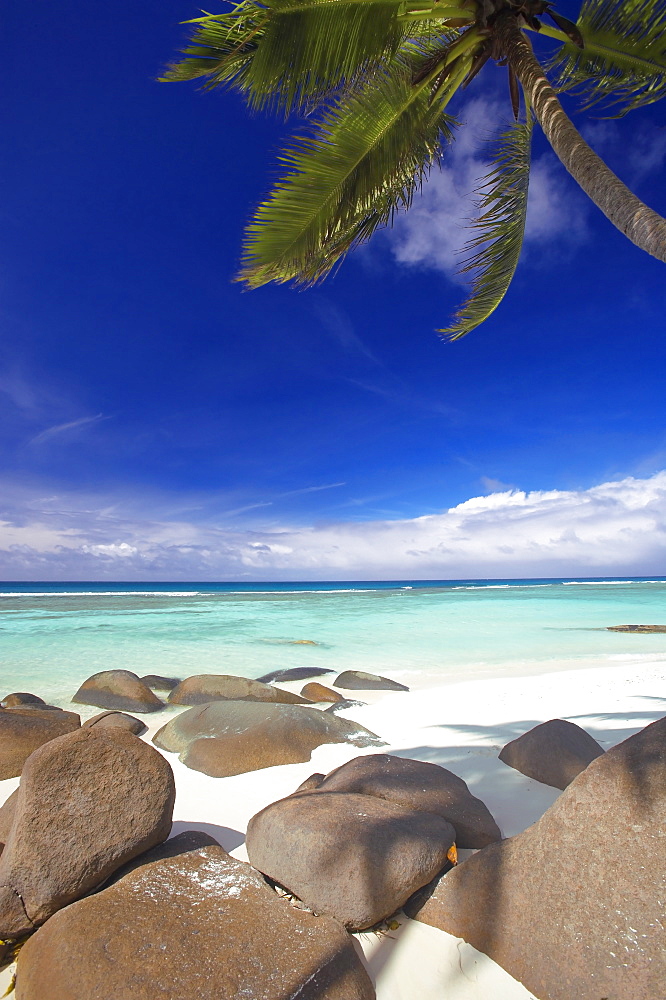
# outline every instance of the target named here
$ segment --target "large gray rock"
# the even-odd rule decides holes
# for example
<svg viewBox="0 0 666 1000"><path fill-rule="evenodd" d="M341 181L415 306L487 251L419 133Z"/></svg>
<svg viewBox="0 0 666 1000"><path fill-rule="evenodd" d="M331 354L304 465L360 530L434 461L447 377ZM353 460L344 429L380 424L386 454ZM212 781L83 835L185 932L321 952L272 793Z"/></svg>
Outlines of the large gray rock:
<svg viewBox="0 0 666 1000"><path fill-rule="evenodd" d="M333 672L330 668L310 667L294 667L296 668L280 669L273 671L261 676L258 681L265 683L269 683L273 681L288 681L303 680Z"/></svg>
<svg viewBox="0 0 666 1000"><path fill-rule="evenodd" d="M80 727L80 718L77 714L39 706L24 706L20 707L0 710L0 781L20 775L26 760L36 749L51 740Z"/></svg>
<svg viewBox="0 0 666 1000"><path fill-rule="evenodd" d="M455 841L455 831L447 821L435 814L412 810L373 796L316 790L290 796L271 804L253 817L248 825L246 847L251 864L294 894L316 912L333 915L351 930L368 928L395 912L418 888L426 884L447 862L447 853Z"/></svg>
<svg viewBox="0 0 666 1000"><path fill-rule="evenodd" d="M59 912L25 944L18 958L16 1000L175 1000L373 1000L376 994L346 932L336 921L296 909L267 886L263 878L248 865L230 857L220 846L210 846L140 866L104 890Z"/></svg>
<svg viewBox="0 0 666 1000"><path fill-rule="evenodd" d="M36 750L26 762L21 778L12 824L0 860L0 938L13 938L30 932L57 911L92 890L123 864L166 838L170 832L175 789L171 768L159 753L132 734L123 730L94 727L80 730L53 740Z"/></svg>
<svg viewBox="0 0 666 1000"><path fill-rule="evenodd" d="M347 792L379 797L416 811L434 813L446 819L455 829L457 846L463 848L481 848L501 839L501 833L491 814L483 802L471 794L465 782L453 773L436 764L383 754L374 754L358 757L329 773L318 786L320 792Z"/></svg>
<svg viewBox="0 0 666 1000"><path fill-rule="evenodd" d="M118 728L126 730L136 735L141 735L147 731L147 727L143 721L125 713L115 711L107 711L99 714L89 719L83 723L83 728L97 727L108 728Z"/></svg>
<svg viewBox="0 0 666 1000"><path fill-rule="evenodd" d="M144 713L154 712L164 708L164 704L132 671L122 670L107 670L94 674L83 683L72 700L74 703L93 705L105 709Z"/></svg>
<svg viewBox="0 0 666 1000"><path fill-rule="evenodd" d="M184 680L169 693L168 700L171 704L182 705L198 705L220 700L246 701L291 704L307 704L306 700L290 692L284 691L258 681L232 675L195 675Z"/></svg>
<svg viewBox="0 0 666 1000"><path fill-rule="evenodd" d="M664 930L664 902L666 891L666 838L663 831L666 812L666 719L662 719L597 758L573 781L537 823L515 837L487 847L459 865L409 904L406 911L416 918L462 938L493 959L541 1000L655 1000L666 996L666 934Z"/></svg>
<svg viewBox="0 0 666 1000"><path fill-rule="evenodd" d="M582 728L566 720L554 719L537 726L506 745L499 754L500 760L529 777L562 790L595 759L604 753L603 748Z"/></svg>
<svg viewBox="0 0 666 1000"><path fill-rule="evenodd" d="M222 777L275 765L307 761L316 747L325 743L349 743L359 747L382 745L382 741L374 734L355 723L337 718L309 707L293 705L221 701L195 707L177 716L159 730L152 741L162 749L181 754L181 761L192 768L217 777Z"/></svg>
<svg viewBox="0 0 666 1000"><path fill-rule="evenodd" d="M348 670L343 672L332 682L335 687L351 690L382 690L409 691L408 687L404 685L385 677L362 671L352 670Z"/></svg>

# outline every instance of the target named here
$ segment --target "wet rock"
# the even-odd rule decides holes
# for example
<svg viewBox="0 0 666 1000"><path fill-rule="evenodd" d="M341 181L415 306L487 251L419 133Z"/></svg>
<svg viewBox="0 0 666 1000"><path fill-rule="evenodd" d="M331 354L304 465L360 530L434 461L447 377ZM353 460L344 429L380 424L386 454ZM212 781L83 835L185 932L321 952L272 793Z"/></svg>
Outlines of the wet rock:
<svg viewBox="0 0 666 1000"><path fill-rule="evenodd" d="M196 675L182 681L168 696L169 703L179 705L198 705L210 702L225 700L262 702L292 704L306 704L305 700L297 695L251 679L229 675Z"/></svg>
<svg viewBox="0 0 666 1000"><path fill-rule="evenodd" d="M575 777L595 759L603 754L604 750L585 730L569 721L554 719L540 725L507 744L498 755L500 760L529 777L548 785L562 789L566 788Z"/></svg>
<svg viewBox="0 0 666 1000"><path fill-rule="evenodd" d="M322 684L314 682L310 682L303 687L301 691L301 696L312 702L340 702L345 700L343 696Z"/></svg>
<svg viewBox="0 0 666 1000"><path fill-rule="evenodd" d="M36 749L49 741L66 733L72 732L80 727L80 717L74 713L50 709L44 709L40 706L30 707L23 706L0 711L0 780L15 777L21 774L25 761Z"/></svg>
<svg viewBox="0 0 666 1000"><path fill-rule="evenodd" d="M266 674L257 679L261 682L268 683L275 681L287 681L302 680L334 672L330 669L315 667L295 667L297 668L282 669L276 670Z"/></svg>
<svg viewBox="0 0 666 1000"><path fill-rule="evenodd" d="M471 794L466 783L452 772L436 764L384 754L374 754L355 758L328 774L318 787L321 792L343 792L367 795L387 800L418 812L431 812L444 818L455 828L457 847L478 849L501 839L501 833L491 814L483 802Z"/></svg>
<svg viewBox="0 0 666 1000"><path fill-rule="evenodd" d="M373 1000L375 992L348 935L336 921L293 908L268 887L262 877L248 865L230 857L220 846L210 846L141 866L101 892L60 911L24 945L18 960L16 1000L107 1000L111 997L139 1000L217 1000L246 997L255 1000Z"/></svg>
<svg viewBox="0 0 666 1000"><path fill-rule="evenodd" d="M122 670L108 670L94 674L83 683L72 700L74 703L93 705L105 709L145 713L153 712L164 708L164 704L132 671Z"/></svg>
<svg viewBox="0 0 666 1000"><path fill-rule="evenodd" d="M143 684L154 690L165 691L171 691L181 682L181 678L171 678L160 675L149 674L140 678Z"/></svg>
<svg viewBox="0 0 666 1000"><path fill-rule="evenodd" d="M408 687L385 677L362 671L350 670L340 673L333 683L335 687L346 689L363 690L382 690L409 691Z"/></svg>
<svg viewBox="0 0 666 1000"><path fill-rule="evenodd" d="M430 881L447 862L447 853L456 838L454 828L440 816L405 808L395 803L372 796L318 790L288 797L271 804L253 817L248 825L246 846L251 864L295 895L317 913L330 914L350 929L368 928L396 911L417 889Z"/></svg>
<svg viewBox="0 0 666 1000"><path fill-rule="evenodd" d="M383 744L379 737L356 723L332 717L313 708L291 705L224 701L195 707L171 720L157 732L153 741L161 749L181 754L181 761L192 768L219 778L275 765L308 761L314 748L325 743L348 743L361 747Z"/></svg>
<svg viewBox="0 0 666 1000"><path fill-rule="evenodd" d="M143 722L143 721L132 716L121 712L107 711L97 715L84 722L82 728L98 727L107 728L118 728L126 730L138 736L146 732L148 727Z"/></svg>
<svg viewBox="0 0 666 1000"><path fill-rule="evenodd" d="M666 719L662 719L597 758L570 784L538 822L519 835L487 847L453 869L405 908L411 916L466 940L499 964L541 1000L653 1000L664 995L666 956L663 922L665 852L663 818L666 812Z"/></svg>
<svg viewBox="0 0 666 1000"><path fill-rule="evenodd" d="M40 705L45 705L45 702L39 697L30 693L24 692L16 692L5 696L0 703L0 707L7 708L29 704Z"/></svg>
<svg viewBox="0 0 666 1000"><path fill-rule="evenodd" d="M31 754L23 769L12 825L0 861L0 938L13 938L32 931L56 911L89 892L123 864L166 838L170 831L175 789L171 768L159 753L129 732L96 727L79 730L50 741Z"/></svg>

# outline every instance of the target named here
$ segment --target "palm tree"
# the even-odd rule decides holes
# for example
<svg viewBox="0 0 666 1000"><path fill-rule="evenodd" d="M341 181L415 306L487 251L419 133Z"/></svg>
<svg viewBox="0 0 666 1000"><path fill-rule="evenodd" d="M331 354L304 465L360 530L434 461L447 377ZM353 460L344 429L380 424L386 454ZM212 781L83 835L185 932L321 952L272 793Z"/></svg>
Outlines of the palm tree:
<svg viewBox="0 0 666 1000"><path fill-rule="evenodd" d="M496 309L509 287L520 256L526 217L532 124L535 117L558 157L582 188L618 229L648 253L666 262L666 221L641 202L588 146L562 108L557 92L573 91L582 96L585 108L598 104L612 105L616 117L666 96L666 0L585 0L576 25L559 15L546 0L243 0L227 13L194 19L194 34L181 60L167 69L163 81L203 79L205 88L232 87L243 94L250 108L305 114L310 121L279 158L288 169L248 225L240 279L253 288L271 281L313 284L326 276L351 249L391 222L398 210L407 209L433 165L440 161L458 125L446 110L452 99L474 79L489 59L506 65L514 121L497 136L492 169L479 188L479 207L463 269L473 273L471 293L442 334L453 340L475 328ZM559 45L545 69L536 57L526 32L539 32Z"/></svg>

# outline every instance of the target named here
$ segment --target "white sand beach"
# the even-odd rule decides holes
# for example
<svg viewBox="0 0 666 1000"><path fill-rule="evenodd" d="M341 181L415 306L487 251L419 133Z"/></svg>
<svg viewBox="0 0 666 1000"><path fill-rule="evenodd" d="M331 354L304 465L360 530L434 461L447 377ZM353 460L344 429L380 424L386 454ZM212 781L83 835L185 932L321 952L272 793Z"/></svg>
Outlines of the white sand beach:
<svg viewBox="0 0 666 1000"><path fill-rule="evenodd" d="M561 793L557 790L528 778L497 760L499 751L508 742L539 723L558 717L581 725L607 750L666 713L666 661L641 662L631 656L614 665L526 676L455 682L408 692L357 692L368 704L342 714L367 727L387 742L384 752L439 764L465 779L472 793L486 803L505 837L516 835L537 820ZM462 940L398 914L398 929L354 935L376 986L378 1000L523 1000L533 995L494 963ZM245 860L244 835L249 819L267 804L292 792L311 772L327 772L356 756L377 751L338 744L318 747L308 763L278 766L219 780L184 767L175 754L164 753L174 770L177 788L172 836L191 828L207 832L237 858ZM147 741L176 709L147 716ZM0 803L19 785L18 777L0 782ZM12 968L0 972L0 994L7 988ZM298 684L284 684L285 689L298 690ZM86 718L99 710L82 711Z"/></svg>

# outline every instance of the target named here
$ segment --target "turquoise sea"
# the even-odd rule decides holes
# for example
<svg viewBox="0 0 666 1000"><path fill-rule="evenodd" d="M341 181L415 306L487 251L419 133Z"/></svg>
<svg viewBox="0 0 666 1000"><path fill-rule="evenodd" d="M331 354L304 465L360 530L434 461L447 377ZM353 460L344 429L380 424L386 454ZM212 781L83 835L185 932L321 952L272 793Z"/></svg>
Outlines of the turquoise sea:
<svg viewBox="0 0 666 1000"><path fill-rule="evenodd" d="M31 691L52 702L65 704L83 680L96 671L114 668L184 677L196 673L229 673L255 677L274 669L314 665L338 670L356 668L387 674L416 687L442 682L505 674L536 673L624 661L666 660L666 634L643 635L606 632L610 624L666 624L666 580L652 578L570 580L423 581L247 584L151 583L5 583L0 585L0 693L16 690Z"/></svg>

